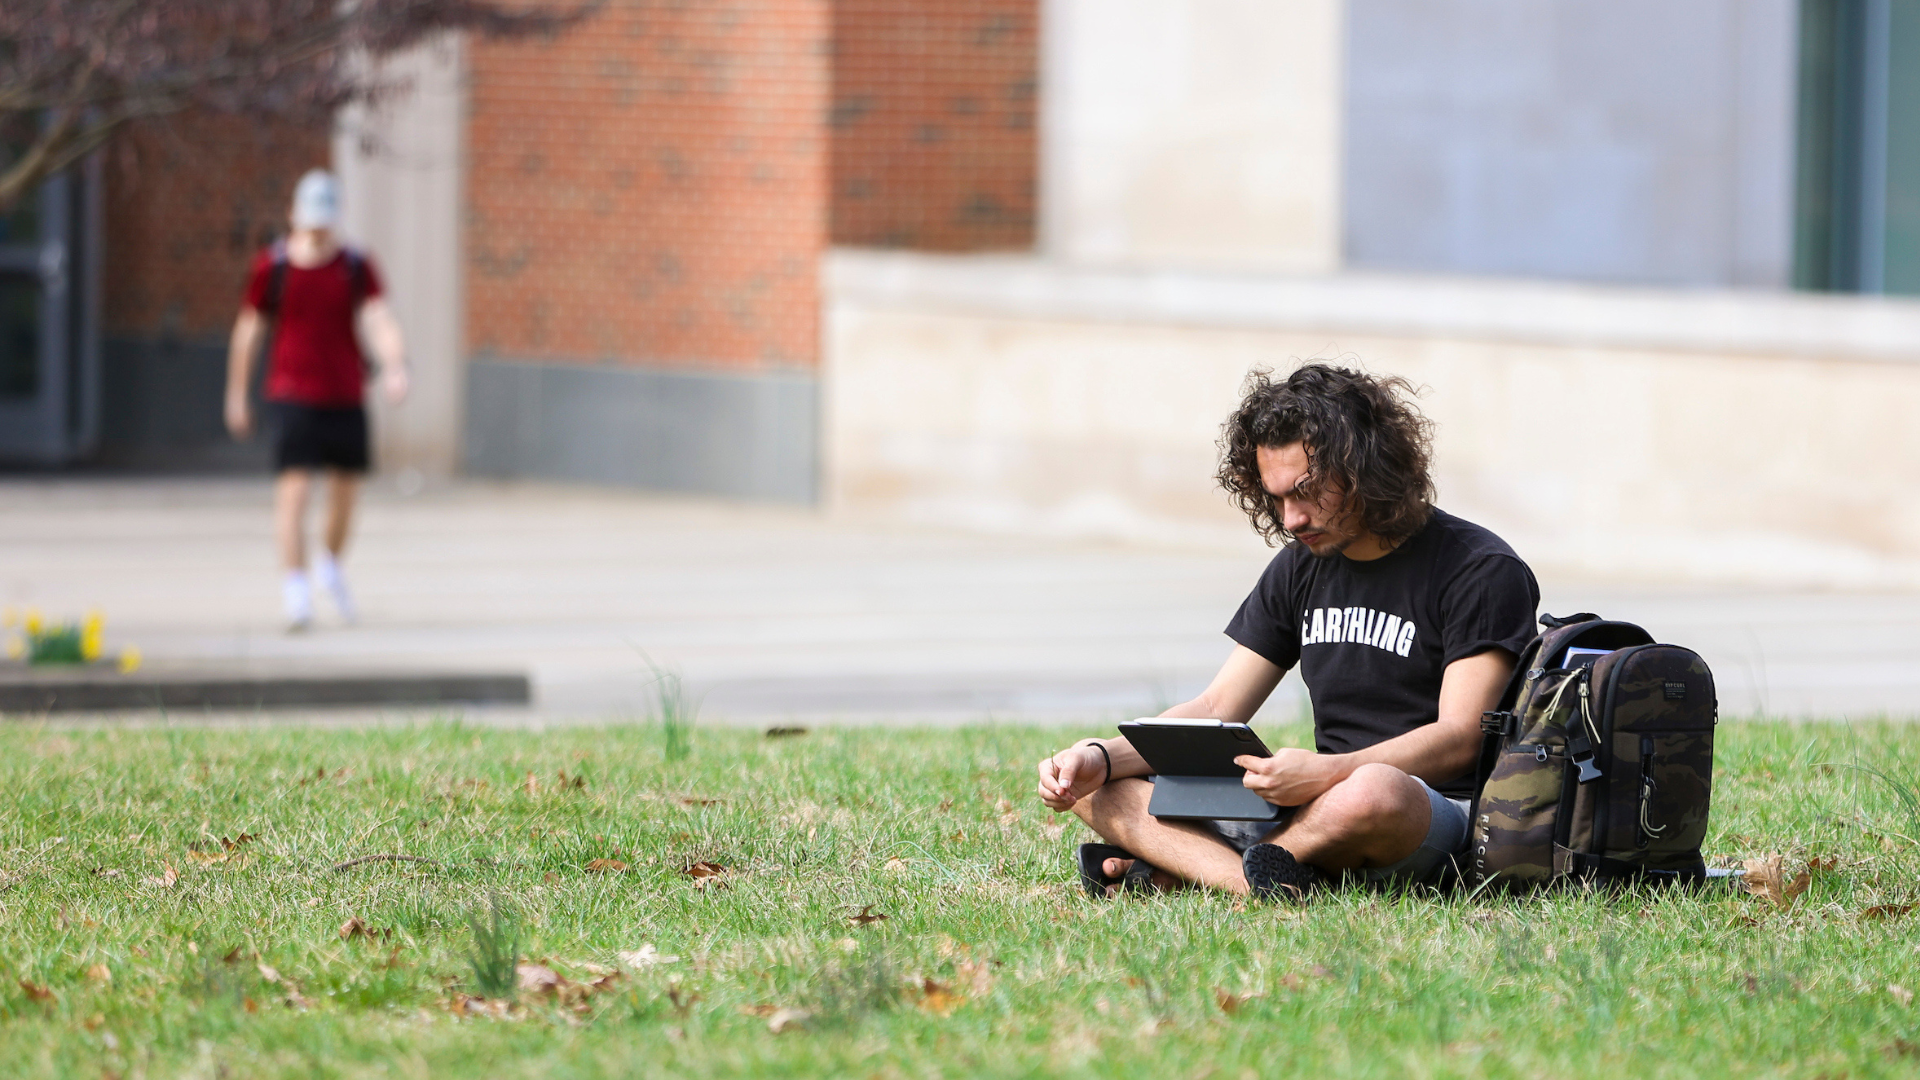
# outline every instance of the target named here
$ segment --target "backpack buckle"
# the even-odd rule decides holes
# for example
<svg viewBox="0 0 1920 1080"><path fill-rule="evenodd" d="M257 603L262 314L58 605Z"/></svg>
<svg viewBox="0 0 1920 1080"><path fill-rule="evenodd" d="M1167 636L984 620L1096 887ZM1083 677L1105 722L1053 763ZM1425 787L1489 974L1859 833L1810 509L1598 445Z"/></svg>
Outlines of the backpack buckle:
<svg viewBox="0 0 1920 1080"><path fill-rule="evenodd" d="M1602 777L1604 773L1594 765L1594 746L1583 734L1568 740L1569 760L1579 768L1578 782L1584 784Z"/></svg>
<svg viewBox="0 0 1920 1080"><path fill-rule="evenodd" d="M1510 711L1491 710L1483 712L1480 724L1482 734L1492 736L1503 736L1511 734L1511 729L1516 718L1516 714Z"/></svg>

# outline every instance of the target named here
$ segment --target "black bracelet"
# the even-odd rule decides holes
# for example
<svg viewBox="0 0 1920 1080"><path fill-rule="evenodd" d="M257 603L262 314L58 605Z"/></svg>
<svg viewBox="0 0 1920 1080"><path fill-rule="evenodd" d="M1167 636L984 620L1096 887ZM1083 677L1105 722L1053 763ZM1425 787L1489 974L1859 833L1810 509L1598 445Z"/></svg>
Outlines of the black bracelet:
<svg viewBox="0 0 1920 1080"><path fill-rule="evenodd" d="M1105 764L1105 776L1102 782L1102 786L1111 781L1111 758L1109 752L1099 740L1094 739L1085 744L1101 751Z"/></svg>

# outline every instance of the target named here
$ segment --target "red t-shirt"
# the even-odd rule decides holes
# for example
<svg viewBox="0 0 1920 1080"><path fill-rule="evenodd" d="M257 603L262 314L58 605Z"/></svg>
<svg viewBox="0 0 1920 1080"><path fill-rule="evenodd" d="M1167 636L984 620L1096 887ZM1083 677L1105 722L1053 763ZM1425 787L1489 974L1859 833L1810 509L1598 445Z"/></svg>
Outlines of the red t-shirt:
<svg viewBox="0 0 1920 1080"><path fill-rule="evenodd" d="M246 292L246 304L273 319L274 325L265 389L267 400L335 407L360 405L363 400L364 360L354 328L358 304L381 294L382 289L371 259L361 254L361 282L357 285L344 250L324 265L308 269L286 264L276 312L265 312L273 271L273 252L270 247L253 261Z"/></svg>

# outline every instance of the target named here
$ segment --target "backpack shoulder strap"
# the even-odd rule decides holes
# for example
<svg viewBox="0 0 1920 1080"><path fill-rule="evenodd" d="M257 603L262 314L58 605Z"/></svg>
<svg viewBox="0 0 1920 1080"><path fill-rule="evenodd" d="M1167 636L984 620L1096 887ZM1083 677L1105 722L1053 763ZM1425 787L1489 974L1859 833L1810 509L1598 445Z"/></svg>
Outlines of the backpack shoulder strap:
<svg viewBox="0 0 1920 1080"><path fill-rule="evenodd" d="M370 297L371 289L370 280L365 256L357 249L351 246L344 246L342 250L346 269L349 276L351 301L354 309Z"/></svg>
<svg viewBox="0 0 1920 1080"><path fill-rule="evenodd" d="M285 239L274 241L270 249L270 266L262 313L270 317L277 316L284 293L286 276L290 263Z"/></svg>

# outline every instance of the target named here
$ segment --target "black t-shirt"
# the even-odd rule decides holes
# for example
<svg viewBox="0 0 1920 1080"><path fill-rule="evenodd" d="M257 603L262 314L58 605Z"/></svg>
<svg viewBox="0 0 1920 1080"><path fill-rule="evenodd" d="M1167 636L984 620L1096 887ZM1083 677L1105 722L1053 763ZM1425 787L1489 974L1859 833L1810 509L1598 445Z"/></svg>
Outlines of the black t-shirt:
<svg viewBox="0 0 1920 1080"><path fill-rule="evenodd" d="M1490 531L1435 508L1420 532L1380 559L1359 562L1340 555L1317 558L1296 542L1276 555L1227 628L1228 636L1285 670L1299 663L1312 705L1319 752L1350 753L1437 721L1438 694L1446 665L1496 646L1516 655L1533 636L1539 592L1533 573L1508 545ZM1434 787L1445 796L1471 797L1471 773Z"/></svg>

